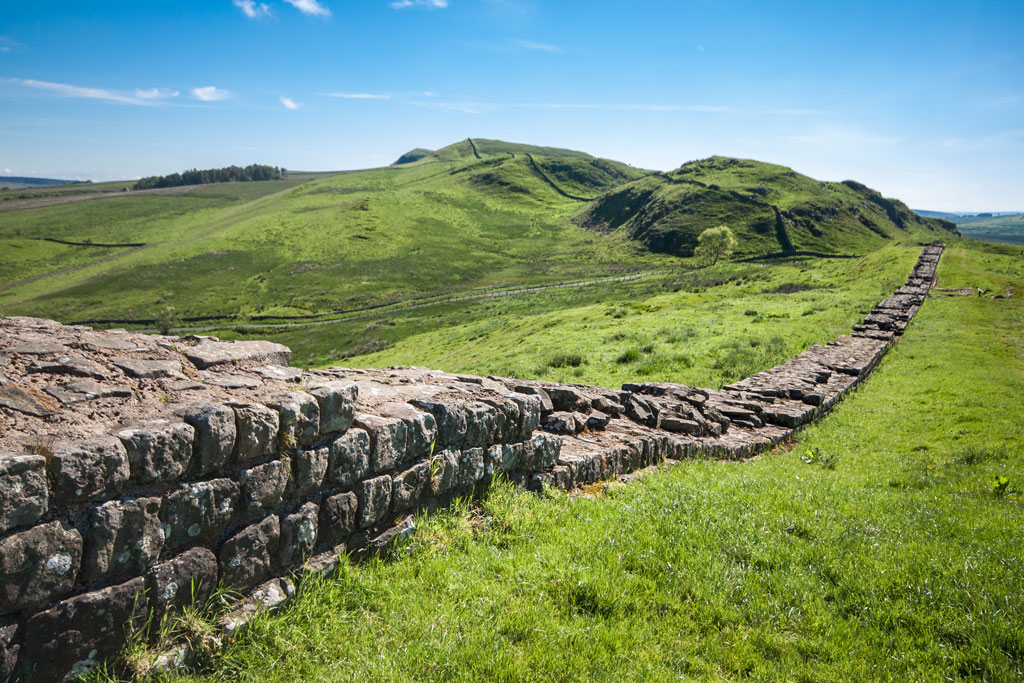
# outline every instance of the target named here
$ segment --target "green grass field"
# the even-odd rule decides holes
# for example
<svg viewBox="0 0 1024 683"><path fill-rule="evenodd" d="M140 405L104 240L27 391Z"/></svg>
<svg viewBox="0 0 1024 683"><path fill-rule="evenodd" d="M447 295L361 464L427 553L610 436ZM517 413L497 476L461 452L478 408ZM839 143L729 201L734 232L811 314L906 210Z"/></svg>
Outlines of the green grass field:
<svg viewBox="0 0 1024 683"><path fill-rule="evenodd" d="M966 236L973 239L994 242L998 242L1024 245L1024 213L1003 216L985 217L958 217L956 221L958 229Z"/></svg>
<svg viewBox="0 0 1024 683"><path fill-rule="evenodd" d="M1024 266L1017 248L962 243L948 249L938 270L941 286L989 286L999 296L931 298L881 368L826 419L800 432L792 446L739 464L693 460L625 486L594 487L587 496L534 495L497 485L488 498L418 522L418 531L395 560L344 567L339 575L302 584L297 598L278 613L261 617L237 638L200 656L203 672L184 681L525 680L1019 680L1024 673L1024 571L1020 551L1024 521L1024 426L1017 398L1024 394ZM845 286L865 299L912 262L912 250L895 248L845 272ZM809 334L800 317L769 317L759 324L789 344L800 345ZM576 380L610 380L606 362L593 359ZM713 356L694 354L695 376L712 376ZM722 283L699 294L713 306L735 283ZM778 305L774 295L750 295L766 314ZM132 661L146 663L148 651L135 649ZM572 329L577 318L547 324ZM810 465L801 457L810 451L821 456ZM770 282L792 279L784 272Z"/></svg>

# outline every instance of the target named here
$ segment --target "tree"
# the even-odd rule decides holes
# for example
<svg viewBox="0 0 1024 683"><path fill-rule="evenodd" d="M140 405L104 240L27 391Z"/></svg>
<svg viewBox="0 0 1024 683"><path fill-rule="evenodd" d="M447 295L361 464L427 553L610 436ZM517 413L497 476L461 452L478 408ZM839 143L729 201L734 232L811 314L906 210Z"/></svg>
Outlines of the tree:
<svg viewBox="0 0 1024 683"><path fill-rule="evenodd" d="M725 258L732 254L737 245L737 241L731 229L725 225L720 225L716 227L704 230L698 237L698 245L694 251L695 258L701 265L712 265L722 258Z"/></svg>

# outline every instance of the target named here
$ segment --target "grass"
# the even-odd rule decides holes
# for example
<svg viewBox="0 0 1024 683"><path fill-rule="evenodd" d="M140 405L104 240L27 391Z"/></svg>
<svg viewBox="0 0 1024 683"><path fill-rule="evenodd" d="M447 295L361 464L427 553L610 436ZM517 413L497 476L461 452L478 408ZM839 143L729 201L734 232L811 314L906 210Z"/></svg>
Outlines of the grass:
<svg viewBox="0 0 1024 683"><path fill-rule="evenodd" d="M973 217L961 216L955 218L958 230L970 239L1024 245L1024 213L1010 215L985 217Z"/></svg>
<svg viewBox="0 0 1024 683"><path fill-rule="evenodd" d="M1024 279L1017 256L966 245L948 250L938 272L943 286L970 287L979 276L1010 283L1012 297L958 297L930 300L876 373L826 419L798 434L798 444L744 463L690 461L627 486L593 487L589 496L531 495L500 484L478 504L465 501L439 516L419 520L418 530L396 560L344 567L336 577L303 583L295 600L278 613L258 618L238 639L212 654L203 673L184 681L503 680L1019 680L1024 673L1024 567L1020 556L1024 507L1024 425L1013 401L1024 393L1024 308L1019 295ZM783 339L798 317L771 322Z"/></svg>

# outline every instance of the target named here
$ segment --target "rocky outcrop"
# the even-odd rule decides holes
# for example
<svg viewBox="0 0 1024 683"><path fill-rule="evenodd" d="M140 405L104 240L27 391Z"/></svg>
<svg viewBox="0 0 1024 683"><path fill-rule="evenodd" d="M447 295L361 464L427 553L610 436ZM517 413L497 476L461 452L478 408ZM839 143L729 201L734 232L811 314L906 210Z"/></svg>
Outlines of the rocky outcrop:
<svg viewBox="0 0 1024 683"><path fill-rule="evenodd" d="M778 443L829 409L875 367L915 314L933 282L942 246L926 247L905 286L883 301L848 335L812 348L776 367L716 391L666 383L628 383L620 389L445 373L421 368L300 370L287 367L289 349L269 342L224 342L212 337L165 337L93 329L28 318L0 319L0 650L0 682L13 675L44 683L87 670L117 651L131 631L143 628L145 611L160 615L208 595L218 581L251 593L223 623L231 631L261 609L285 600L295 589L288 576L295 571L330 571L343 555L381 552L412 529L411 511L440 509L455 497L479 494L499 475L527 488L577 487L665 461L697 455L742 459Z"/></svg>

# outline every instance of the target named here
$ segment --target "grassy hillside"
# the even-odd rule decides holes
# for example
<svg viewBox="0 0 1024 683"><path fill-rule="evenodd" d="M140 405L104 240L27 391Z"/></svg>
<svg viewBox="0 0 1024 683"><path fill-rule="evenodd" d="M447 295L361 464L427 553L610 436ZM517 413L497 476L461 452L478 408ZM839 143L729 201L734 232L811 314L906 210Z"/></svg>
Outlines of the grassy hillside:
<svg viewBox="0 0 1024 683"><path fill-rule="evenodd" d="M993 242L999 242L1024 245L1024 213L1007 215L983 217L958 217L954 219L960 232L971 239Z"/></svg>
<svg viewBox="0 0 1024 683"><path fill-rule="evenodd" d="M179 189L161 194L107 197L79 203L0 211L0 242L24 257L4 261L0 279L8 283L90 263L108 252L85 246L56 248L35 238L47 237L83 243L147 243L143 248L107 261L0 291L0 313L44 315L67 321L152 319L172 306L179 317L316 314L454 291L589 277L660 266L670 262L623 238L598 236L568 221L580 203L561 195L533 169L529 158L504 151L520 147L480 141L481 153L466 141L405 165L339 174L298 184L296 180ZM557 159L571 171L579 167L579 187L595 193L610 185L612 176L632 178L640 172L578 153Z"/></svg>
<svg viewBox="0 0 1024 683"><path fill-rule="evenodd" d="M812 681L894 680L1019 680L1024 674L1024 609L1019 598L1024 572L1019 553L1024 525L1023 424L1005 401L1024 392L1024 272L1019 249L964 244L947 250L938 271L942 286L1003 285L1012 296L931 298L878 371L827 418L799 433L798 444L744 463L692 461L624 487L593 487L590 497L534 496L500 485L486 501L418 522L418 530L397 560L349 567L323 581L309 581L280 613L264 616L220 649L199 648L203 672L184 681L401 680L785 680ZM798 318L768 317L761 324L783 339L803 337ZM859 280L880 287L888 279L889 267L878 261ZM583 381L600 380L599 364L583 364ZM143 668L153 655L137 648L130 659ZM185 627L202 644L204 631L194 618ZM705 292L713 309L716 289L736 287L722 282ZM714 363L714 356L695 356L695 365ZM576 333L571 318L562 326L567 336ZM809 463L802 458L809 450L822 456Z"/></svg>
<svg viewBox="0 0 1024 683"><path fill-rule="evenodd" d="M818 181L781 166L754 161L721 157L713 157L685 164L673 172L646 177L611 191L581 212L577 218L581 224L605 233L623 234L646 243L652 250L690 256L699 234L710 225L729 224L739 240L738 255L751 255L777 251L803 250L830 253L866 253L887 241L909 236L947 238L956 233L953 224L921 217L897 200L886 199L868 187L849 180L839 183Z"/></svg>

